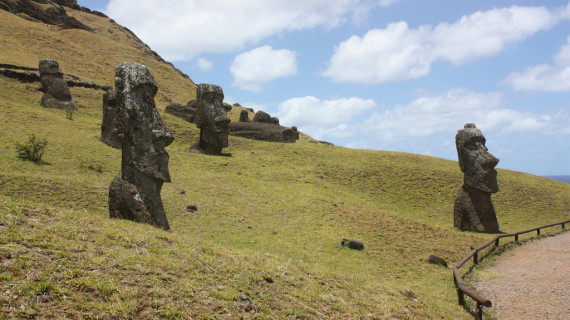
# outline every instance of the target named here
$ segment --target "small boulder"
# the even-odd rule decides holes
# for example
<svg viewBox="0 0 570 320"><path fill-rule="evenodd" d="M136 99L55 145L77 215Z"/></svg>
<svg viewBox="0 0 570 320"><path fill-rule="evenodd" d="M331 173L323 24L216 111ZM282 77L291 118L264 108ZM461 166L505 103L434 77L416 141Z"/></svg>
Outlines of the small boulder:
<svg viewBox="0 0 570 320"><path fill-rule="evenodd" d="M361 242L357 240L343 238L341 242L341 246L343 247L347 247L351 249L358 250L363 250L365 247L365 245Z"/></svg>
<svg viewBox="0 0 570 320"><path fill-rule="evenodd" d="M447 262L444 259L434 255L430 255L428 259L428 262L432 264L439 265L443 266L447 268L448 266Z"/></svg>

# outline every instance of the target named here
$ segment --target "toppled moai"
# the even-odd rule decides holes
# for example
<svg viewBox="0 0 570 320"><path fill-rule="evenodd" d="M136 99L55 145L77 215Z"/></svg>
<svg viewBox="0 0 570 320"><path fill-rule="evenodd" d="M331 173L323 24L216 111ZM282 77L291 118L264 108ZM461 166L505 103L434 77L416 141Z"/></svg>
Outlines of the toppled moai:
<svg viewBox="0 0 570 320"><path fill-rule="evenodd" d="M200 84L197 88L195 105L197 109L196 125L200 130L200 141L190 148L208 155L221 155L222 148L228 147L228 136L230 119L227 117L226 110L223 103L224 96L222 88L220 86L209 84Z"/></svg>
<svg viewBox="0 0 570 320"><path fill-rule="evenodd" d="M41 85L42 85L41 90L44 93L41 99L41 105L46 108L50 108L73 111L77 110L76 104L72 101L72 97L67 82L64 80L62 71L60 69L57 61L49 59L41 59L39 62L39 69Z"/></svg>
<svg viewBox="0 0 570 320"><path fill-rule="evenodd" d="M100 141L108 145L121 150L122 145L121 136L118 129L119 123L118 125L119 118L117 100L117 94L115 90L110 90L103 94L103 118L101 126L101 134Z"/></svg>
<svg viewBox="0 0 570 320"><path fill-rule="evenodd" d="M121 172L112 182L109 189L109 209L111 218L121 218L151 224L166 230L170 229L160 195L163 183L171 180L168 167L169 154L164 149L173 142L174 137L162 120L155 106L154 98L157 92L157 86L149 69L145 66L137 64L123 62L118 65L115 76L115 85L118 116L118 131L121 136L122 148L122 155Z"/></svg>
<svg viewBox="0 0 570 320"><path fill-rule="evenodd" d="M293 143L300 138L296 127L287 128L279 125L279 120L277 117L273 117L264 111L258 111L254 116L253 120L249 121L249 114L247 109L245 109L240 112L239 122L233 123L235 122L230 123L229 130L231 135L252 139L273 142L278 142Z"/></svg>
<svg viewBox="0 0 570 320"><path fill-rule="evenodd" d="M491 194L498 192L497 172L494 168L498 164L499 159L490 154L485 144L486 140L480 130L472 123L466 123L464 129L458 130L456 137L456 144L460 169L464 174L464 183L456 196L454 208L454 226L463 231L473 231L489 233L495 233L499 231L499 227L494 208L491 199Z"/></svg>

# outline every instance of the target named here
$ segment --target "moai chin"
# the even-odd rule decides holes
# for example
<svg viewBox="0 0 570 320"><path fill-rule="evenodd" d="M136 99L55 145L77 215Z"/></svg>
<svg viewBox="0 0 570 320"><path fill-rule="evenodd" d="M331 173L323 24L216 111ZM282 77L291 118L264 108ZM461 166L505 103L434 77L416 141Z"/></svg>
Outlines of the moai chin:
<svg viewBox="0 0 570 320"><path fill-rule="evenodd" d="M196 149L204 154L213 155L221 155L222 148L228 147L228 137L230 120L227 116L223 103L224 96L222 88L220 86L209 84L201 84L197 86L196 96L197 118L196 125L200 130L200 141L190 149Z"/></svg>
<svg viewBox="0 0 570 320"><path fill-rule="evenodd" d="M497 180L497 172L494 168L498 164L499 159L490 154L485 144L486 140L480 130L472 123L466 123L464 128L458 131L456 137L456 144L460 169L464 174L464 183L456 196L454 208L454 226L463 231L473 231L489 233L495 233L499 231L499 227L494 208L491 199L491 193L495 193L499 191Z"/></svg>
<svg viewBox="0 0 570 320"><path fill-rule="evenodd" d="M157 90L157 86L149 69L145 66L137 64L123 62L118 65L115 76L115 84L118 119L118 130L122 144L122 157L121 172L112 182L109 189L109 209L111 218L121 218L146 223L160 227L166 230L170 229L160 196L161 188L164 182L170 182L170 176L168 166L169 155L164 149L175 140L158 113L154 101Z"/></svg>
<svg viewBox="0 0 570 320"><path fill-rule="evenodd" d="M39 62L39 67L40 79L42 87L41 89L44 93L41 99L41 105L46 108L50 108L75 111L77 110L77 106L72 100L72 96L66 81L63 78L63 74L59 67L59 65L57 61L49 59L41 59Z"/></svg>

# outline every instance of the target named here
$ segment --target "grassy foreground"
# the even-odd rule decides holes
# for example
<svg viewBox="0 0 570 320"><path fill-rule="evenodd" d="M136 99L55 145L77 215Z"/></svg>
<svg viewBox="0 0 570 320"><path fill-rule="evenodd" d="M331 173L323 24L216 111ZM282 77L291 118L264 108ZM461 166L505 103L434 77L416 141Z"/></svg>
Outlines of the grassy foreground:
<svg viewBox="0 0 570 320"><path fill-rule="evenodd" d="M120 151L99 143L102 91L71 87L73 98L82 107L67 121L64 111L41 108L38 83L26 84L0 76L0 318L73 319L394 319L469 319L473 317L457 304L451 270L426 263L430 254L441 256L452 265L492 235L460 232L452 227L453 200L463 178L455 161L404 153L357 150L316 144L305 138L294 144L277 144L232 137L223 157L212 157L185 152L198 136L196 127L161 111L169 101L184 103L193 97L194 85L127 42L122 33L94 34L76 30L51 30L43 25L25 21L0 10L1 19L14 19L0 27L2 39L14 51L0 51L4 63L33 66L54 48L48 44L54 39L77 44L98 38L101 45L81 49L84 60L62 52L58 59L64 72L103 84L112 84L115 64L124 60L148 64L159 84L158 104L162 117L177 138L169 148L172 183L163 185L162 198L173 231L168 232L146 225L108 218L107 189L120 167ZM500 192L492 197L503 233L567 219L570 215L570 185L523 173L499 169ZM25 142L29 133L49 140L43 166L16 158L15 142ZM39 37L38 27L50 33L36 55L24 53L26 37ZM363 252L337 248L342 238L357 238L368 246ZM69 10L72 15L108 31L107 19ZM105 68L95 60L107 51ZM190 214L185 208L188 204L198 205L198 211ZM25 40L15 41L13 34Z"/></svg>

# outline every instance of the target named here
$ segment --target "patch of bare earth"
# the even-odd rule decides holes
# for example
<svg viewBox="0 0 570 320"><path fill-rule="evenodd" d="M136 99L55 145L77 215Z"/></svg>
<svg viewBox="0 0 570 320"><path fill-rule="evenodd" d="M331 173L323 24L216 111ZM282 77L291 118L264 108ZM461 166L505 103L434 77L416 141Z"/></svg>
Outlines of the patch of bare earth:
<svg viewBox="0 0 570 320"><path fill-rule="evenodd" d="M498 258L496 264L486 269L485 274L492 275L480 280L473 285L475 290L493 302L493 307L485 310L498 319L570 319L570 231L559 235L532 242L503 254Z"/></svg>

